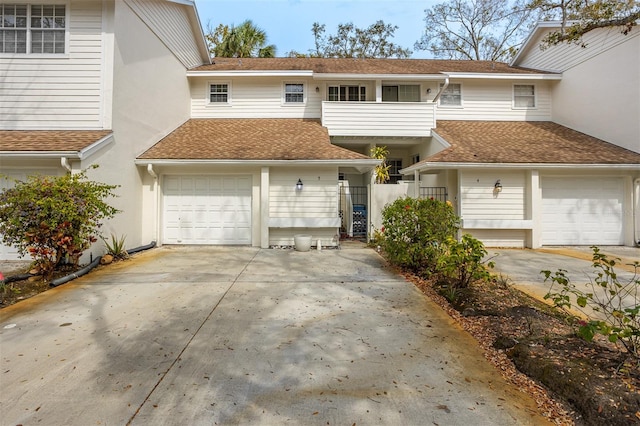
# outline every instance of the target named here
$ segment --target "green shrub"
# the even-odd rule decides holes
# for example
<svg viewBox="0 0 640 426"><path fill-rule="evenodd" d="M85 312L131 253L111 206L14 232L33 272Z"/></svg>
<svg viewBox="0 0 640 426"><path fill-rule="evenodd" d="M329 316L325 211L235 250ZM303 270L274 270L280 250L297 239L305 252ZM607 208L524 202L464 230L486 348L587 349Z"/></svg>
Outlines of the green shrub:
<svg viewBox="0 0 640 426"><path fill-rule="evenodd" d="M66 261L77 265L80 255L94 242L103 219L113 217L118 211L103 200L113 195L114 186L88 181L86 177L86 171L76 174L57 177L43 176L31 176L25 181L17 181L14 187L0 192L0 233L5 244L15 246L21 255L31 254L45 275L48 279L58 265Z"/></svg>
<svg viewBox="0 0 640 426"><path fill-rule="evenodd" d="M460 241L450 237L445 241L443 253L437 258L437 271L444 279L450 287L461 289L468 288L470 284L475 281L483 279L487 280L491 278L487 268L493 268L494 262L484 262L483 258L488 254L482 242L468 234L464 234Z"/></svg>
<svg viewBox="0 0 640 426"><path fill-rule="evenodd" d="M636 358L640 358L640 310L639 299L640 279L638 275L639 262L633 263L635 274L628 282L621 282L615 270L615 266L621 259L611 259L601 252L598 247L592 246L594 275L585 286L588 291L583 291L575 286L566 275L567 271L559 268L554 274L549 270L540 271L545 277L545 282L551 280L551 286L548 293L544 297L553 301L556 306L567 309L573 307L580 311L588 320L579 322L578 335L588 341L592 340L597 333L607 337L609 341L622 344L630 354Z"/></svg>
<svg viewBox="0 0 640 426"><path fill-rule="evenodd" d="M385 206L382 212L383 221L381 245L390 261L399 266L420 273L427 273L434 272L437 264L437 260L445 250L444 244L450 238L454 238L459 228L459 219L455 214L451 204L431 199L419 199L408 197L397 200Z"/></svg>

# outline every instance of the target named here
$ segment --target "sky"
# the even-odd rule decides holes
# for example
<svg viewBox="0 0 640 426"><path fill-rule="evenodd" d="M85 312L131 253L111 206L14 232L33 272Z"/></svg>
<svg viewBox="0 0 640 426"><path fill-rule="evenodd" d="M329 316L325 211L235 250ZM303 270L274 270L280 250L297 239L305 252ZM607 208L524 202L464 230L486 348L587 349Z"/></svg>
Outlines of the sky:
<svg viewBox="0 0 640 426"><path fill-rule="evenodd" d="M325 34L336 34L338 24L352 22L359 28L365 28L380 20L398 27L391 42L413 51L412 58L430 58L429 52L414 50L414 43L419 40L424 28L424 10L443 0L289 0L196 0L196 4L204 30L209 25L214 28L219 24L239 24L249 18L254 24L265 31L267 35L267 44L275 44L277 56L285 56L291 49L305 54L314 46L314 40L311 29L314 22L327 25Z"/></svg>

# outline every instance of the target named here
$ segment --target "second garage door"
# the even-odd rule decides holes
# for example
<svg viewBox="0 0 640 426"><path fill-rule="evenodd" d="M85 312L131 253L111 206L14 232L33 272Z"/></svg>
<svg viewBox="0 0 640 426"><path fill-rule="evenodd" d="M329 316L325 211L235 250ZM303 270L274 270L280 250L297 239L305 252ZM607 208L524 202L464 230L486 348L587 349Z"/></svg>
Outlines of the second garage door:
<svg viewBox="0 0 640 426"><path fill-rule="evenodd" d="M568 178L543 178L542 184L543 210L542 214L543 222L542 245L622 245L624 241L623 232L623 181L619 178Z"/></svg>
<svg viewBox="0 0 640 426"><path fill-rule="evenodd" d="M168 244L204 244L227 245L244 245L251 244L251 176L232 176L200 175L198 176L165 176L163 186L163 243Z"/></svg>

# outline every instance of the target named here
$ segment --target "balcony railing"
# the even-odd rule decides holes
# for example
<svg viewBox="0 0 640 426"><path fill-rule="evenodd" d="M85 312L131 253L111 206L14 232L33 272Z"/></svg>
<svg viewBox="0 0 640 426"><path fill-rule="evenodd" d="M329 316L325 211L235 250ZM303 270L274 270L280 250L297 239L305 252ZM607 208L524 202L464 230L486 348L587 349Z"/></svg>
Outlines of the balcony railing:
<svg viewBox="0 0 640 426"><path fill-rule="evenodd" d="M431 136L431 129L435 127L435 104L430 102L334 102L324 101L322 105L322 125L328 128L330 136L386 136L409 137L426 137Z"/></svg>

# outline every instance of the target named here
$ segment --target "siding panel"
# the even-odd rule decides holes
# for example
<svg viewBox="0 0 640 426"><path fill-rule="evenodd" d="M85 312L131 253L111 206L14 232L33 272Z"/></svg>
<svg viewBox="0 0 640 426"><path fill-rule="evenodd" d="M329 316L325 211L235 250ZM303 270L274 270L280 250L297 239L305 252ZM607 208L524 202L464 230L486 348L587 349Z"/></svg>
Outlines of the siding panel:
<svg viewBox="0 0 640 426"><path fill-rule="evenodd" d="M526 220L525 176L524 172L506 172L502 171L484 172L474 172L470 171L461 173L461 217L465 220L490 220L495 221ZM494 194L494 184L499 178L504 189L498 195Z"/></svg>
<svg viewBox="0 0 640 426"><path fill-rule="evenodd" d="M70 5L69 36L69 53L61 57L42 57L26 55L0 58L0 128L5 129L102 128L102 53L102 2L86 1L72 1Z"/></svg>

